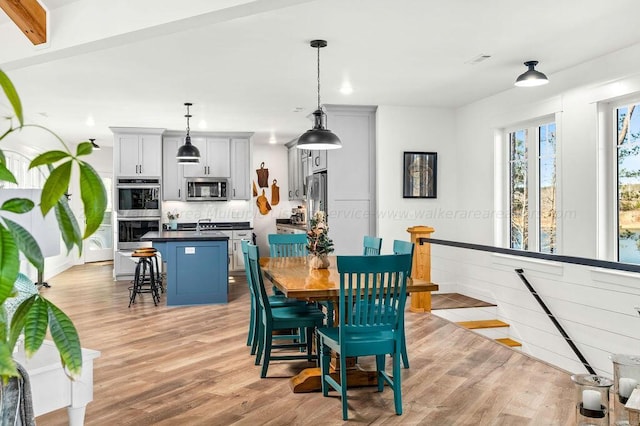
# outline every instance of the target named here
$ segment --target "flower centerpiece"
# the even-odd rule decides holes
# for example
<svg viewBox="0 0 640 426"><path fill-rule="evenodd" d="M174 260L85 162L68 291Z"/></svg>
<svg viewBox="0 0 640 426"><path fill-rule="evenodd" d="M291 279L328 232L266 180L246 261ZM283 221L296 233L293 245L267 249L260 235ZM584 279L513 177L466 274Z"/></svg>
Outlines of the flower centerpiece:
<svg viewBox="0 0 640 426"><path fill-rule="evenodd" d="M180 216L178 212L167 211L167 217L169 220L170 229L175 230L177 229L177 220Z"/></svg>
<svg viewBox="0 0 640 426"><path fill-rule="evenodd" d="M310 225L311 227L307 234L307 238L308 242L307 247L310 257L310 267L313 269L326 269L329 265L328 254L334 251L333 246L333 242L328 236L329 229L326 222L326 214L322 211L317 211L310 220Z"/></svg>

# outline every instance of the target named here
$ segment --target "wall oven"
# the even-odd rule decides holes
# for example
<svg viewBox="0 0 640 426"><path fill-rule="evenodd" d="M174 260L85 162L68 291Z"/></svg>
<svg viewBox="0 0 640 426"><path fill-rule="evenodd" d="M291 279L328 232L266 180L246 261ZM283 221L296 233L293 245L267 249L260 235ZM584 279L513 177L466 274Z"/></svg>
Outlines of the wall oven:
<svg viewBox="0 0 640 426"><path fill-rule="evenodd" d="M151 246L151 242L141 242L140 239L147 232L160 230L161 222L160 217L140 217L136 218L132 217L118 217L117 221L118 231L118 239L117 250L129 250L147 246Z"/></svg>
<svg viewBox="0 0 640 426"><path fill-rule="evenodd" d="M160 181L157 179L124 179L119 179L116 187L118 204L117 211L119 217L161 217L160 206Z"/></svg>

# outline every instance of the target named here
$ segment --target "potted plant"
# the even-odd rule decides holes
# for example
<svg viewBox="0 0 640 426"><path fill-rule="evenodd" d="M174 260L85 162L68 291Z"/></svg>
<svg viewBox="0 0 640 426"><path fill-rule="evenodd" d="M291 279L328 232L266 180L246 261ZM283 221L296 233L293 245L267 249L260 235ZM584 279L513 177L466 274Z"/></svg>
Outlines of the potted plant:
<svg viewBox="0 0 640 426"><path fill-rule="evenodd" d="M37 207L43 215L54 214L68 253L76 246L81 254L83 240L95 232L102 222L107 202L106 192L98 173L83 158L91 153L93 149L91 142L85 141L78 144L74 152L55 133L38 125L24 123L21 101L14 86L6 74L0 69L0 86L11 107L13 115L6 118L5 127L0 130L0 142L24 128L37 127L53 135L61 143L61 149L44 152L31 161L29 168L45 168L48 172L39 201L25 198L15 198L5 201L0 207L0 376L6 386L10 378L18 376L16 365L11 356L19 336L24 336L24 349L27 356L33 355L40 347L48 330L60 354L61 362L72 377L79 375L82 365L82 355L79 337L71 320L64 312L42 296L36 291L21 302L8 320L6 305L17 295L14 284L19 273L21 253L41 274L44 268L44 260L41 250L32 235L20 225L5 217L2 212L25 213ZM70 183L73 169L76 169L86 222L82 231L65 195ZM8 170L4 153L0 147L0 181L18 184L14 175Z"/></svg>
<svg viewBox="0 0 640 426"><path fill-rule="evenodd" d="M307 249L310 256L310 260L309 264L312 269L327 269L329 265L328 254L334 251L333 246L333 242L328 236L329 229L325 219L327 215L322 211L317 211L310 220L310 229L307 233Z"/></svg>
<svg viewBox="0 0 640 426"><path fill-rule="evenodd" d="M169 220L169 226L171 230L177 230L177 220L180 216L178 212L167 211L167 217Z"/></svg>

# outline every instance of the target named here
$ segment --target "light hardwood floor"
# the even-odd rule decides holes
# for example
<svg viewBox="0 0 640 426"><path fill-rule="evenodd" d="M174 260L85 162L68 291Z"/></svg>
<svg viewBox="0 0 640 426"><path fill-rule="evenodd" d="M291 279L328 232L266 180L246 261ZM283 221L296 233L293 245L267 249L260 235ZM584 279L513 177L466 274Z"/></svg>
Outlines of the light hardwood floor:
<svg viewBox="0 0 640 426"><path fill-rule="evenodd" d="M243 276L234 278L230 285L230 301L227 305L169 308L165 306L155 307L149 295L145 295L132 307L128 309L128 282L112 282L112 265L89 264L72 268L48 281L53 288L43 290L43 294L70 315L79 331L82 345L103 352L94 365L94 401L87 406L86 425L289 425L342 424L340 400L336 395L324 399L320 393L292 394L287 379L310 364L304 362L273 362L269 369L269 378L262 380L245 344L249 313L247 284ZM573 388L568 374L519 353L434 316L406 312L407 338L411 368L402 372L404 415L395 416L391 389L379 393L373 388L349 389L349 414L353 424L452 425L568 425L574 422ZM67 417L65 409L37 417L38 426L66 425Z"/></svg>

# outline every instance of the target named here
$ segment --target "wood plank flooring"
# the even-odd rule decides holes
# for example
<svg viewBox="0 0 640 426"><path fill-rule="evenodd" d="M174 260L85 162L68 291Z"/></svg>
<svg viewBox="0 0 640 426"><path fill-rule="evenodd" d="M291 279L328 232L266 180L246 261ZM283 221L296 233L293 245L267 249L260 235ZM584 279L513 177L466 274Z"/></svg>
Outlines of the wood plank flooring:
<svg viewBox="0 0 640 426"><path fill-rule="evenodd" d="M320 393L292 394L287 379L311 364L304 362L272 362L267 379L259 379L259 366L255 366L246 343L249 295L244 277L232 277L229 304L198 307L155 307L148 294L128 309L128 282L113 282L111 264L89 264L75 267L48 281L53 288L43 290L43 294L70 315L79 331L82 345L103 352L94 365L94 401L88 404L85 425L291 425L342 424L340 399L335 394L325 399ZM412 368L402 371L403 416L394 415L392 392L388 388L381 394L373 388L349 389L350 424L458 425L569 425L574 423L573 388L568 374L437 317L406 312L408 351ZM37 417L38 426L67 425L66 409ZM364 358L363 362L369 366L372 360Z"/></svg>

